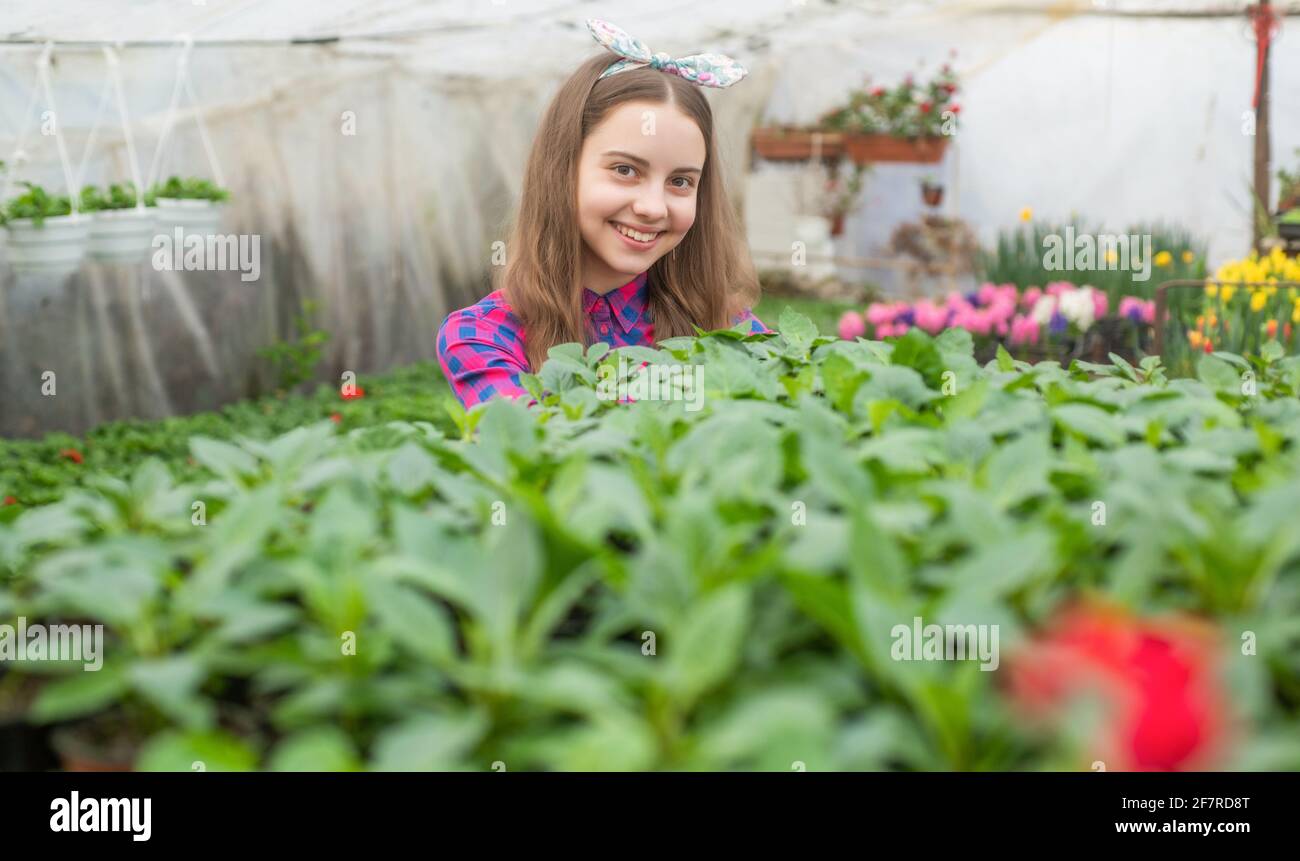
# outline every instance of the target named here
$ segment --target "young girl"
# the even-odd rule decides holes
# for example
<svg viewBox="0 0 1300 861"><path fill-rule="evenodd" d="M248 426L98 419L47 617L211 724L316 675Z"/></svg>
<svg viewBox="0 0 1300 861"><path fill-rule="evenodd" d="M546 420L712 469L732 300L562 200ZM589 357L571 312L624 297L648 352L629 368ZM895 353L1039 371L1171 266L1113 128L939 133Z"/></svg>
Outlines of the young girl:
<svg viewBox="0 0 1300 861"><path fill-rule="evenodd" d="M702 54L676 59L655 53L614 26L592 19L587 24L594 37L622 60L605 53L585 61L563 84L543 116L527 162L518 214L506 246L508 264L494 271L496 289L478 303L450 314L438 331L438 358L459 399L468 407L495 396L526 396L519 374L540 369L550 348L561 343L604 341L613 347L653 344L654 339L694 335L693 325L709 331L749 321L751 333L769 331L749 310L758 297L758 282L736 213L728 200L715 156L717 148L710 106L697 86L727 87L743 78L747 70L724 55Z"/></svg>

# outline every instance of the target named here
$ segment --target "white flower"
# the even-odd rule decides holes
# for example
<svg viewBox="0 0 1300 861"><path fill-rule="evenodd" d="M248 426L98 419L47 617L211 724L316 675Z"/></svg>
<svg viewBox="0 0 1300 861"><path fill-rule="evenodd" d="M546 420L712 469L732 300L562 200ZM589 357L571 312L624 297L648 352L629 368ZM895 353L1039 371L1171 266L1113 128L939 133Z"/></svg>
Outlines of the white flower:
<svg viewBox="0 0 1300 861"><path fill-rule="evenodd" d="M1060 297L1060 311L1063 316L1081 330L1089 329L1094 322L1095 306L1091 287L1085 286L1078 289L1064 293Z"/></svg>
<svg viewBox="0 0 1300 861"><path fill-rule="evenodd" d="M1043 295L1035 304L1031 312L1032 317L1041 327L1045 327L1049 325L1051 318L1056 308L1056 297L1048 295Z"/></svg>

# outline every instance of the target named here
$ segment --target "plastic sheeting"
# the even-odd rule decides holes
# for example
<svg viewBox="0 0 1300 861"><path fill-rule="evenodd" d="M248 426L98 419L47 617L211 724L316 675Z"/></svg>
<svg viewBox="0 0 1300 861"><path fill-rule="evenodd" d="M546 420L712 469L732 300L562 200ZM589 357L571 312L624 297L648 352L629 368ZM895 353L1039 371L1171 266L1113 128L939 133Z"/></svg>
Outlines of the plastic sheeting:
<svg viewBox="0 0 1300 861"><path fill-rule="evenodd" d="M779 165L749 164L748 130L759 121L810 122L870 75L883 82L936 67L954 47L964 84L962 126L946 162L934 169L878 166L838 248L845 254L872 254L897 222L920 213L916 179L928 173L949 179L948 203L988 241L1027 205L1047 219L1078 213L1116 231L1134 221L1173 220L1212 239L1215 258L1240 254L1248 244L1251 140L1241 129L1251 94L1254 47L1242 18L1148 17L1131 13L1243 8L1245 3L1187 2L1036 3L726 0L709 3L443 2L71 0L0 2L0 38L28 42L0 45L0 158L8 158L32 84L41 41L56 40L53 73L61 125L74 161L80 156L104 80L104 61L94 46L62 43L119 39L127 100L144 168L148 167L171 94L180 37L193 38L192 77L232 197L222 229L261 237L262 278L246 284L236 272L156 272L148 265L88 264L68 279L16 274L0 259L0 435L30 435L56 428L79 431L111 418L160 416L206 408L271 387L273 380L256 349L290 334L292 317L305 297L320 301L319 325L332 333L321 374L376 370L434 355L434 331L447 311L475 300L486 290L493 241L502 238L536 120L563 74L598 49L581 23L591 15L610 19L661 51L723 50L749 65L752 76L739 87L707 93L717 115L725 173L739 204L749 203L751 236L778 247L798 206L778 192L787 179ZM1273 50L1274 159L1288 164L1300 137L1300 53L1294 16ZM120 131L111 113L87 162L85 182L118 181L128 176ZM184 114L161 161L161 174L209 174L191 118ZM30 139L20 174L62 191L61 171L50 139ZM57 372L57 397L41 395L41 372Z"/></svg>

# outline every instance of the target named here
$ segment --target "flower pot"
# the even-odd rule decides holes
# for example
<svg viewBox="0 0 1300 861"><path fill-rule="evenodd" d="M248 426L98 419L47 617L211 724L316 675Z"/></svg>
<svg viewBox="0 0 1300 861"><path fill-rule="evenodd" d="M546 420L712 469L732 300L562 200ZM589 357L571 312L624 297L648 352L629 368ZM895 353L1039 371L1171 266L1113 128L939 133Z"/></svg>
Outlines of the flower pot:
<svg viewBox="0 0 1300 861"><path fill-rule="evenodd" d="M843 136L837 132L824 132L792 130L788 131L775 128L757 128L752 131L752 143L757 154L764 159L772 161L806 161L813 158L836 159L843 153Z"/></svg>
<svg viewBox="0 0 1300 861"><path fill-rule="evenodd" d="M158 232L172 233L175 227L181 227L186 234L195 233L204 234L216 231L221 224L221 205L213 201L202 199L188 199L156 197L157 223L156 228Z"/></svg>
<svg viewBox="0 0 1300 861"><path fill-rule="evenodd" d="M941 160L948 144L947 137L915 138L903 138L880 134L848 134L843 139L844 151L855 164L867 164L875 162L891 162L933 164Z"/></svg>
<svg viewBox="0 0 1300 861"><path fill-rule="evenodd" d="M41 225L36 225L31 218L10 220L6 226L8 258L15 271L23 273L70 274L78 268L86 253L91 217L78 214L45 218Z"/></svg>
<svg viewBox="0 0 1300 861"><path fill-rule="evenodd" d="M147 257L156 231L157 215L153 208L139 209L105 210L95 213L90 227L88 253L92 259L116 262L138 262Z"/></svg>
<svg viewBox="0 0 1300 861"><path fill-rule="evenodd" d="M844 231L844 227L845 217L844 213L836 213L831 218L831 223L830 236L835 237L841 236Z"/></svg>
<svg viewBox="0 0 1300 861"><path fill-rule="evenodd" d="M936 208L940 206L942 202L944 190L943 186L936 185L922 184L922 198L924 203L929 207Z"/></svg>

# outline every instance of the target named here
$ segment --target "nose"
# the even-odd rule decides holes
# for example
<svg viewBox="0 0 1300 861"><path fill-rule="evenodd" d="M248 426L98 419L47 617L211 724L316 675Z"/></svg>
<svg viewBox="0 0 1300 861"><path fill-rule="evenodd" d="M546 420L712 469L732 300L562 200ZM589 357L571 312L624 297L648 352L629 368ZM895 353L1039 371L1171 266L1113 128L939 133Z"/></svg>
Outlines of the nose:
<svg viewBox="0 0 1300 861"><path fill-rule="evenodd" d="M663 222L667 214L667 208L662 188L654 187L652 182L638 195L631 208L635 215L646 223L658 224Z"/></svg>

